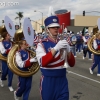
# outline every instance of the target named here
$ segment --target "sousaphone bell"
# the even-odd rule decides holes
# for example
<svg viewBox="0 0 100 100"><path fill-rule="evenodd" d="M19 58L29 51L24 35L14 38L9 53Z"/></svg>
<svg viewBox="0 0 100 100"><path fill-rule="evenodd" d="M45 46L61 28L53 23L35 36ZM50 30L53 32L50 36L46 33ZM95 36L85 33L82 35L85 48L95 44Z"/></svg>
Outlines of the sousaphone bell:
<svg viewBox="0 0 100 100"><path fill-rule="evenodd" d="M95 50L93 47L93 42L95 38L96 40L96 35L100 29L100 17L97 22L98 26L95 26L93 29L93 35L88 41L88 45L87 43L88 48L93 54L100 55L100 50Z"/></svg>

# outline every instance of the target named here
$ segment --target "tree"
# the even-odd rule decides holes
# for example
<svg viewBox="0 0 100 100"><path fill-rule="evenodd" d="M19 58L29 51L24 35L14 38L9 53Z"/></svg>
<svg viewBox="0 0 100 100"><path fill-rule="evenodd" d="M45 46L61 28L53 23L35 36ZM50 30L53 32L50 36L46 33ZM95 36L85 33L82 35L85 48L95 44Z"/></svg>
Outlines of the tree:
<svg viewBox="0 0 100 100"><path fill-rule="evenodd" d="M17 16L15 19L19 19L19 24L21 29L21 22L20 22L23 17L23 12L16 12Z"/></svg>

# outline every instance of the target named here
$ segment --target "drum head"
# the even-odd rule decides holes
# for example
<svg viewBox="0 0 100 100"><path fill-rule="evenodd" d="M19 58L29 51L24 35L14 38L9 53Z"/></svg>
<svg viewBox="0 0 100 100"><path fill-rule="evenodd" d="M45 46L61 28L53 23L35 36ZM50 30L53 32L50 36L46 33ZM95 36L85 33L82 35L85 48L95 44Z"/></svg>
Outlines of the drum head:
<svg viewBox="0 0 100 100"><path fill-rule="evenodd" d="M13 37L14 37L15 31L15 25L14 25L12 20L7 16L5 16L4 21L5 26L8 33Z"/></svg>
<svg viewBox="0 0 100 100"><path fill-rule="evenodd" d="M100 18L98 18L97 23L99 30L100 32Z"/></svg>
<svg viewBox="0 0 100 100"><path fill-rule="evenodd" d="M25 39L30 46L33 46L34 38L34 29L32 27L30 20L27 18L24 19L23 27L23 31Z"/></svg>

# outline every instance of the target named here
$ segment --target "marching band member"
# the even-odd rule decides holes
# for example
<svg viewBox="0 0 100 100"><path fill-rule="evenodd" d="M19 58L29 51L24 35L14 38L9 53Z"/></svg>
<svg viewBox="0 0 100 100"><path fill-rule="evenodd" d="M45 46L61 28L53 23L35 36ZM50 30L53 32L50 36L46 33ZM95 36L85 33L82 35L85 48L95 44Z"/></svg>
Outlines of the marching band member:
<svg viewBox="0 0 100 100"><path fill-rule="evenodd" d="M79 50L79 55L81 51L81 44L83 40L82 37L82 36L78 31L76 38L77 38L76 51L77 53Z"/></svg>
<svg viewBox="0 0 100 100"><path fill-rule="evenodd" d="M76 39L76 35L75 37L74 33L72 33L70 39L70 47L71 51L74 55L74 57L78 57L76 55L76 41L77 43Z"/></svg>
<svg viewBox="0 0 100 100"><path fill-rule="evenodd" d="M74 63L75 59L74 57L70 51L70 47L67 41L65 40L60 40L58 43L57 38L58 32L60 25L59 26L59 21L57 16L51 16L45 19L45 26L48 33L48 39L44 41L43 41L37 45L36 54L40 67L42 74L40 82L40 88L41 96L42 100L69 100L69 96L68 83L66 76L66 68L62 67L64 66L65 58L67 63L68 60L68 63L70 66L74 66L75 62ZM62 56L60 50L62 49L64 50ZM70 63L70 60L72 62ZM66 58L67 55L67 60Z"/></svg>
<svg viewBox="0 0 100 100"><path fill-rule="evenodd" d="M89 68L90 74L93 74L93 71L98 64L98 72L97 76L100 76L100 55L98 55L94 54L94 60L93 64L91 68ZM100 32L99 32L97 33L96 34L96 38L93 42L93 48L98 51L99 49L100 51Z"/></svg>
<svg viewBox="0 0 100 100"><path fill-rule="evenodd" d="M30 52L26 51L27 46L28 46L26 42L26 40L21 40L19 43L19 51L17 52L16 53L15 59L19 69L23 71L28 71L28 67L29 69L32 65L32 62L36 62L38 61L34 58L30 58ZM20 98L23 94L23 100L28 100L29 95L31 88L32 80L32 76L27 77L23 77L19 76L19 83L18 88L15 92L14 90L14 96L15 100L19 100L19 96Z"/></svg>
<svg viewBox="0 0 100 100"><path fill-rule="evenodd" d="M85 59L87 54L88 51L89 56L89 60L93 60L91 58L91 53L87 46L87 43L90 38L89 33L87 31L85 35L83 38L84 43L83 52L84 56L83 54L83 59Z"/></svg>
<svg viewBox="0 0 100 100"><path fill-rule="evenodd" d="M10 91L13 91L12 84L13 74L9 68L8 67L7 62L2 60L2 72L0 82L1 87L5 86L4 85L2 81L5 81L7 79L6 77L8 74L8 86ZM2 35L2 36L4 40L1 42L0 43L0 51L3 56L7 57L7 56L9 52L12 47L12 42L10 40L10 34L9 36L8 32L4 32Z"/></svg>

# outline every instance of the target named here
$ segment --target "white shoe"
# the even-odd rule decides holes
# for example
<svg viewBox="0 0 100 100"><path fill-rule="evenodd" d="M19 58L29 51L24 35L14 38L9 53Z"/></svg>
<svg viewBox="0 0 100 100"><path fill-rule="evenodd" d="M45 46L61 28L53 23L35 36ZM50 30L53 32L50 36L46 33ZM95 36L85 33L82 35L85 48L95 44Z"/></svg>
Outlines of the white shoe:
<svg viewBox="0 0 100 100"><path fill-rule="evenodd" d="M100 76L100 74L97 74L97 76Z"/></svg>
<svg viewBox="0 0 100 100"><path fill-rule="evenodd" d="M93 59L88 59L91 60Z"/></svg>
<svg viewBox="0 0 100 100"><path fill-rule="evenodd" d="M13 89L11 85L10 87L8 87L11 92L15 90Z"/></svg>
<svg viewBox="0 0 100 100"><path fill-rule="evenodd" d="M0 86L3 87L4 87L4 85L0 77Z"/></svg>
<svg viewBox="0 0 100 100"><path fill-rule="evenodd" d="M73 56L76 57L78 56Z"/></svg>
<svg viewBox="0 0 100 100"><path fill-rule="evenodd" d="M15 100L19 100L19 97L16 96L16 91L14 91L14 98Z"/></svg>
<svg viewBox="0 0 100 100"><path fill-rule="evenodd" d="M91 68L89 68L90 74L93 74L93 70L92 72Z"/></svg>
<svg viewBox="0 0 100 100"><path fill-rule="evenodd" d="M85 59L84 55L83 58L84 59Z"/></svg>

